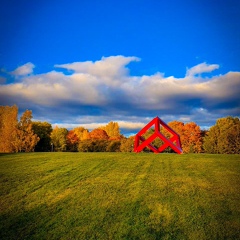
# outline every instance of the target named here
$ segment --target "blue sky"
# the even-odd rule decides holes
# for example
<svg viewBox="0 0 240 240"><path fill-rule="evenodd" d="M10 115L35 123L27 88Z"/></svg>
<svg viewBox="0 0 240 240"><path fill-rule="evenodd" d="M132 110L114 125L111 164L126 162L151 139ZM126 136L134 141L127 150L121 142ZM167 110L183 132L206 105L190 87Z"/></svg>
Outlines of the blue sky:
<svg viewBox="0 0 240 240"><path fill-rule="evenodd" d="M127 0L117 1L105 0L101 1L93 0L55 0L49 1L9 0L1 2L0 17L1 38L0 43L0 105L18 104L20 113L26 109L31 109L35 120L47 121L53 124L70 128L81 125L90 129L114 121L118 121L123 133L135 133L141 127L154 117L158 116L167 122L174 120L186 122L194 121L203 128L212 126L218 117L233 116L240 116L240 0L198 0L192 1L162 0Z"/></svg>

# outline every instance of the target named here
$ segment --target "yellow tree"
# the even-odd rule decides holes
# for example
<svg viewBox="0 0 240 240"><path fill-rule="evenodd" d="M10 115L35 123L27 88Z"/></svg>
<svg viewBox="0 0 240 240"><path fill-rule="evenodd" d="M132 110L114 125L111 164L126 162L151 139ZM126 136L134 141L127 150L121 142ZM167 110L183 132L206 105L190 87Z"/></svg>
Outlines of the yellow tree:
<svg viewBox="0 0 240 240"><path fill-rule="evenodd" d="M134 141L134 137L130 137L128 138L124 138L121 140L120 151L123 152L133 152Z"/></svg>
<svg viewBox="0 0 240 240"><path fill-rule="evenodd" d="M230 116L227 117L218 119L216 123L217 124L212 127L211 127L207 135L204 139L204 150L209 153L221 153L225 154L240 153L240 122L239 118L235 118Z"/></svg>
<svg viewBox="0 0 240 240"><path fill-rule="evenodd" d="M117 122L111 122L113 121L109 122L106 126L100 127L102 129L106 131L107 135L111 138L116 138L120 137L120 131L119 126Z"/></svg>
<svg viewBox="0 0 240 240"><path fill-rule="evenodd" d="M15 150L15 145L17 126L17 121L18 109L16 105L12 106L0 106L0 152L14 152Z"/></svg>
<svg viewBox="0 0 240 240"><path fill-rule="evenodd" d="M83 127L77 127L73 129L74 132L77 136L80 141L83 140L89 139L88 132L89 134L88 130Z"/></svg>
<svg viewBox="0 0 240 240"><path fill-rule="evenodd" d="M209 153L210 153L214 154L219 153L218 150L218 142L219 130L217 126L212 126L209 130L204 138L203 145L204 152Z"/></svg>
<svg viewBox="0 0 240 240"><path fill-rule="evenodd" d="M90 139L90 134L88 130L86 128L83 132L82 139L80 140L85 140Z"/></svg>
<svg viewBox="0 0 240 240"><path fill-rule="evenodd" d="M16 134L15 151L18 152L18 151L23 152L21 151L27 152L33 152L36 145L40 139L34 132L33 130L32 117L32 111L30 110L26 110L22 115L18 124L17 134Z"/></svg>

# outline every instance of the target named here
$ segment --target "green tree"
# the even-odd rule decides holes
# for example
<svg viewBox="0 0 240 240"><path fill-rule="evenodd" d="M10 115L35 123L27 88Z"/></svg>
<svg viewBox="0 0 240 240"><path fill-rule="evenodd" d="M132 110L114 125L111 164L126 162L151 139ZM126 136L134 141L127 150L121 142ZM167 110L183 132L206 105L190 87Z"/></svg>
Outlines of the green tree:
<svg viewBox="0 0 240 240"><path fill-rule="evenodd" d="M32 126L34 133L38 134L37 135L40 139L35 148L35 151L40 152L44 152L51 151L51 137L50 137L52 130L52 126L50 123L46 122L34 121L36 122L32 122Z"/></svg>
<svg viewBox="0 0 240 240"><path fill-rule="evenodd" d="M206 153L210 153L214 154L219 153L218 148L218 142L219 128L216 126L212 126L209 130L209 131L204 138L203 145L204 150Z"/></svg>
<svg viewBox="0 0 240 240"><path fill-rule="evenodd" d="M239 148L240 130L239 132L240 127L240 123L239 118L229 117L225 117L227 118L221 118L217 120L217 125L219 129L218 149L220 153L224 153L228 154L235 153L239 153Z"/></svg>
<svg viewBox="0 0 240 240"><path fill-rule="evenodd" d="M59 128L56 126L53 130L51 134L51 140L54 147L54 151L66 151L67 147L67 141L66 137L68 133L68 130L65 128Z"/></svg>

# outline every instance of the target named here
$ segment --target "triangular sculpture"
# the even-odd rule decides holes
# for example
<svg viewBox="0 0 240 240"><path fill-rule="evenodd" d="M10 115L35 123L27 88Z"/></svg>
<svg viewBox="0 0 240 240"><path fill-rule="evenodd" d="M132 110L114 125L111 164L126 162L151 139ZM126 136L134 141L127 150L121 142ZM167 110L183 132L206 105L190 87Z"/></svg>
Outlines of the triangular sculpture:
<svg viewBox="0 0 240 240"><path fill-rule="evenodd" d="M150 149L155 153L159 153L161 152L168 147L172 148L176 153L181 154L182 152L180 138L180 136L163 121L158 117L156 117L151 121L143 128L137 133L135 137L134 150L136 152L141 152L146 146ZM153 125L155 129L155 130L153 134L149 137L146 140L143 136ZM154 147L152 143L156 138L162 139L163 143L159 148ZM170 139L163 135L160 131L161 127L168 131L171 135Z"/></svg>

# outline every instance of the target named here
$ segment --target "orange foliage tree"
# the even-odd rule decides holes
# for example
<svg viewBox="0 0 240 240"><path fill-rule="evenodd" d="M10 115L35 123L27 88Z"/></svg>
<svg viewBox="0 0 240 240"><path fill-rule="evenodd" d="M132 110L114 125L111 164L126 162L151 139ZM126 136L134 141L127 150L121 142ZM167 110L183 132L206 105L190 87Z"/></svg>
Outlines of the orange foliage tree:
<svg viewBox="0 0 240 240"><path fill-rule="evenodd" d="M79 139L77 135L74 131L75 130L71 130L67 133L66 137L67 141L67 149L70 151L77 151L77 146L79 142Z"/></svg>
<svg viewBox="0 0 240 240"><path fill-rule="evenodd" d="M108 140L109 138L109 137L105 130L101 129L97 128L99 129L95 129L91 131L89 135L90 139L95 139Z"/></svg>
<svg viewBox="0 0 240 240"><path fill-rule="evenodd" d="M193 122L189 122L191 123L186 123L184 126L184 132L181 142L182 140L182 147L184 152L189 153L200 153L202 150L202 140L200 127L195 123Z"/></svg>
<svg viewBox="0 0 240 240"><path fill-rule="evenodd" d="M168 123L168 125L176 132L180 135L181 142L182 146L183 152L188 153L200 153L202 150L202 141L201 132L200 128L196 123L192 122L184 124L183 122L177 121L173 121ZM162 129L164 135L169 138L171 137L170 134L163 129L163 131Z"/></svg>

